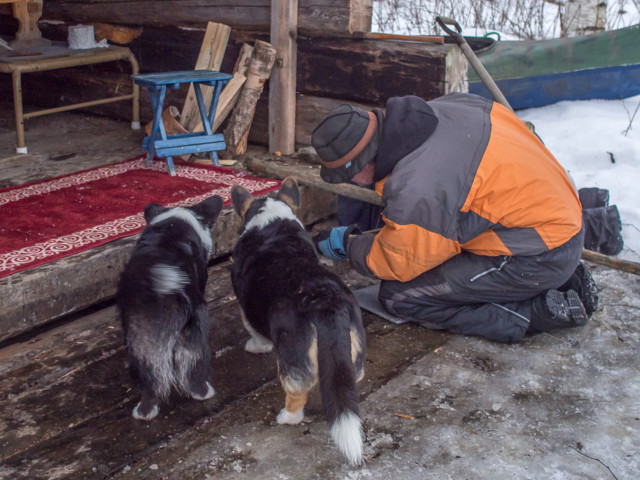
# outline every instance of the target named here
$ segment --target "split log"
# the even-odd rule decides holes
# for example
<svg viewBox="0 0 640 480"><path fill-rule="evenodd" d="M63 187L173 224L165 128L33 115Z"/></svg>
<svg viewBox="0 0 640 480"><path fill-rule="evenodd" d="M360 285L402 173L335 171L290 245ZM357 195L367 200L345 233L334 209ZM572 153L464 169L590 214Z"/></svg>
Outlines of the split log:
<svg viewBox="0 0 640 480"><path fill-rule="evenodd" d="M242 46L234 67L233 72L234 76L223 89L220 95L218 105L212 126L212 131L215 132L226 118L235 105L239 97L242 87L246 80L246 76L250 63L253 47L245 43ZM193 131L198 132L204 131L201 118Z"/></svg>
<svg viewBox="0 0 640 480"><path fill-rule="evenodd" d="M225 141L227 146L227 152L233 156L246 152L247 141L257 102L264 88L264 84L268 80L276 55L276 49L268 42L257 41L254 46L246 81L239 98L234 108L227 127L224 132Z"/></svg>
<svg viewBox="0 0 640 480"><path fill-rule="evenodd" d="M215 116L211 126L212 132L215 132L220 126L236 103L246 79L245 75L235 74L222 91L219 98ZM192 132L200 132L205 131L201 119L200 120Z"/></svg>
<svg viewBox="0 0 640 480"><path fill-rule="evenodd" d="M205 34L204 38L195 68L197 70L202 69L215 70L219 72L226 49L231 29L229 26L218 23L209 22ZM200 115L194 88L191 83L181 114L181 123L188 131L193 131L200 119ZM213 93L213 87L202 86L201 89L205 106L209 105L211 101Z"/></svg>
<svg viewBox="0 0 640 480"><path fill-rule="evenodd" d="M247 43L243 43L240 49L236 62L234 66L233 73L237 73L246 76L249 69L250 64L253 51L253 47Z"/></svg>

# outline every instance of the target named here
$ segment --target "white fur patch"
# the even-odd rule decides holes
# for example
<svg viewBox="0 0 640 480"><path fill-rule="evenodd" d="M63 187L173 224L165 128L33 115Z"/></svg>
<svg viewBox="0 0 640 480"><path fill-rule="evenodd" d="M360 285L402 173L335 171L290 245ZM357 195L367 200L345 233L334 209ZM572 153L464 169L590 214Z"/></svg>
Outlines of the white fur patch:
<svg viewBox="0 0 640 480"><path fill-rule="evenodd" d="M201 396L197 394L192 392L191 395L192 398L198 400L206 400L214 396L215 392L214 388L212 386L209 382L205 382L208 388L207 393L203 396Z"/></svg>
<svg viewBox="0 0 640 480"><path fill-rule="evenodd" d="M187 222L199 236L203 245L207 252L207 256L210 255L213 245L210 230L201 224L197 215L190 210L182 207L175 207L156 216L150 223L151 225L156 224L171 218L175 218Z"/></svg>
<svg viewBox="0 0 640 480"><path fill-rule="evenodd" d="M137 404L134 408L132 412L132 415L135 419L140 420L144 420L146 421L151 420L157 416L159 412L159 408L158 405L154 405L154 406L147 416L143 416L139 411L138 408L141 404Z"/></svg>
<svg viewBox="0 0 640 480"><path fill-rule="evenodd" d="M297 221L304 229L304 227L300 221L288 205L281 201L271 198L267 198L264 205L257 214L252 217L245 225L244 232L252 228L263 228L274 221L281 220L290 220Z"/></svg>
<svg viewBox="0 0 640 480"><path fill-rule="evenodd" d="M295 425L300 424L304 417L304 408L300 408L297 412L290 412L283 408L277 417L277 424L286 424Z"/></svg>
<svg viewBox="0 0 640 480"><path fill-rule="evenodd" d="M150 269L151 278L152 278L154 291L162 295L167 295L177 293L181 293L186 285L189 283L189 277L180 268L165 264L157 264Z"/></svg>
<svg viewBox="0 0 640 480"><path fill-rule="evenodd" d="M175 379L182 389L187 390L187 386L189 381L189 374L200 358L196 352L184 346L183 342L178 342L174 349L174 358L173 363L177 378Z"/></svg>
<svg viewBox="0 0 640 480"><path fill-rule="evenodd" d="M242 320L245 329L251 334L251 338L245 343L245 351L256 354L267 353L271 352L273 349L273 344L271 340L265 337L252 327L245 316L244 312L241 312Z"/></svg>
<svg viewBox="0 0 640 480"><path fill-rule="evenodd" d="M260 337L252 336L245 344L245 351L256 354L268 353L273 350L273 343L269 340L261 336Z"/></svg>
<svg viewBox="0 0 640 480"><path fill-rule="evenodd" d="M362 464L363 454L363 445L361 433L361 421L359 417L352 412L348 412L341 415L331 426L331 435L335 443L351 465L356 466Z"/></svg>

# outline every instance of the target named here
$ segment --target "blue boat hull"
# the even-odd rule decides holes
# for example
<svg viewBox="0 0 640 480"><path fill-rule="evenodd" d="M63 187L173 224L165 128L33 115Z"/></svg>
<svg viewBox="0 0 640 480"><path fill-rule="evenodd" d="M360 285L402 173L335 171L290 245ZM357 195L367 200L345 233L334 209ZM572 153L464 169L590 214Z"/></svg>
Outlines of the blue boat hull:
<svg viewBox="0 0 640 480"><path fill-rule="evenodd" d="M496 80L496 83L514 109L520 109L538 107L567 100L610 99L620 99L640 94L640 64L614 66L519 78ZM469 82L469 92L491 99L492 97L484 85L480 82Z"/></svg>

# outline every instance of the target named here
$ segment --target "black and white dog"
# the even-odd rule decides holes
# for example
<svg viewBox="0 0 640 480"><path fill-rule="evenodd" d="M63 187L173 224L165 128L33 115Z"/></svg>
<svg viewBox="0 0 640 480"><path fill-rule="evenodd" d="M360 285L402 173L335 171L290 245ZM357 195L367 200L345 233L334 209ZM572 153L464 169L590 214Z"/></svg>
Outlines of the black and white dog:
<svg viewBox="0 0 640 480"><path fill-rule="evenodd" d="M363 448L356 382L363 377L366 340L360 309L348 287L336 275L321 267L314 244L294 212L299 207L300 197L296 180L289 176L282 184L275 198L254 199L242 186L233 185L231 192L233 207L243 220L243 231L234 249L232 268L232 284L242 310L244 324L251 336L244 348L251 353L268 352L275 348L279 378L286 395L285 406L276 418L279 424L297 424L302 421L308 393L319 381L325 417L330 427L332 438L349 462L354 465L361 464Z"/></svg>
<svg viewBox="0 0 640 480"><path fill-rule="evenodd" d="M141 392L141 399L132 412L134 419L150 420L157 416L160 402L166 401L173 388L195 399L204 400L214 396L214 389L207 381L210 361L209 332L209 320L204 294L208 276L207 265L213 244L210 230L223 206L222 198L216 195L190 207L167 208L155 203L149 204L145 209L144 214L147 225L133 250L132 254L120 277L117 295L117 302L124 331L130 372Z"/></svg>

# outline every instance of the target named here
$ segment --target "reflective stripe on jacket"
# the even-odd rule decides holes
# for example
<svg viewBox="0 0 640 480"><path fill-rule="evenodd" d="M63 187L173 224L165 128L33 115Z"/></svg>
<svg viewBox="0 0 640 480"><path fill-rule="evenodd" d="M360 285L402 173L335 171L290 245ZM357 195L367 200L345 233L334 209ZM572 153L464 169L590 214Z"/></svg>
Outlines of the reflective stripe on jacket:
<svg viewBox="0 0 640 480"><path fill-rule="evenodd" d="M389 175L376 184L376 191L382 196L385 206L382 214L385 225L375 238L356 238L354 248L349 247L350 257L355 266L366 267L380 279L407 281L436 266L464 250L487 256L510 255L535 255L562 245L579 232L582 224L581 208L577 193L565 171L537 137L511 112L501 105L470 94L451 94L429 102L440 122L431 135L419 148L398 161Z"/></svg>

